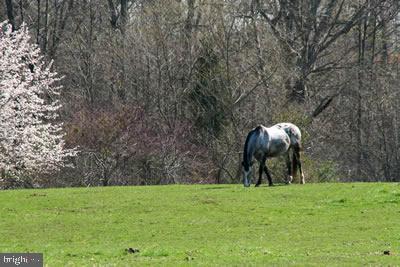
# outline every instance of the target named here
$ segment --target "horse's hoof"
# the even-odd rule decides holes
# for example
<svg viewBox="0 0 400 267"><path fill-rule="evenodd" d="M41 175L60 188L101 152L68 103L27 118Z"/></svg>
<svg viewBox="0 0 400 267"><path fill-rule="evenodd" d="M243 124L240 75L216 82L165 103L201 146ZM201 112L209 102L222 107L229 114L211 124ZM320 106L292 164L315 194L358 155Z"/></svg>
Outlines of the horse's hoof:
<svg viewBox="0 0 400 267"><path fill-rule="evenodd" d="M244 187L249 187L251 185L249 184L245 184Z"/></svg>
<svg viewBox="0 0 400 267"><path fill-rule="evenodd" d="M256 184L255 187L259 187L260 185L261 184Z"/></svg>
<svg viewBox="0 0 400 267"><path fill-rule="evenodd" d="M269 186L274 186L274 184L270 183Z"/></svg>

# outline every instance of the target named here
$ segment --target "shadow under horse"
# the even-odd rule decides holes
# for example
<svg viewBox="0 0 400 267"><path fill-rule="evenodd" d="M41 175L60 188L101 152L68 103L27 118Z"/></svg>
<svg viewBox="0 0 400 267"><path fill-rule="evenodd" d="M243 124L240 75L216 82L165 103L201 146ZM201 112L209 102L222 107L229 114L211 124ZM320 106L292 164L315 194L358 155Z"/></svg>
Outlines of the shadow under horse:
<svg viewBox="0 0 400 267"><path fill-rule="evenodd" d="M280 123L271 127L267 127L260 125L250 131L245 142L242 166L243 164L243 182L246 187L250 186L251 167L253 163L253 157L260 163L259 170L259 178L255 186L261 185L263 170L268 178L269 187L273 185L271 176L268 168L266 164L267 158L276 157L283 155L286 155L286 160L288 171L287 183L290 184L297 173L298 170L300 174L300 183L303 184L305 183L304 175L302 169L300 156L301 144L301 133L298 127L291 123ZM291 158L290 156L290 151L293 151Z"/></svg>

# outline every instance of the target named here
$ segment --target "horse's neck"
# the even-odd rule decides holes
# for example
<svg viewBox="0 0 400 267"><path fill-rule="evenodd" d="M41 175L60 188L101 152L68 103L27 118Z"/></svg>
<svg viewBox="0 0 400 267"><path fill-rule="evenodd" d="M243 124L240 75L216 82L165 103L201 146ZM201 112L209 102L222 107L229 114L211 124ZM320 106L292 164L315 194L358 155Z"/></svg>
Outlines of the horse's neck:
<svg viewBox="0 0 400 267"><path fill-rule="evenodd" d="M244 153L245 153L244 162L246 165L251 166L252 159L254 155L255 152L257 139L261 131L261 127L259 126L256 128L251 132L250 132L248 137L246 141L246 145Z"/></svg>

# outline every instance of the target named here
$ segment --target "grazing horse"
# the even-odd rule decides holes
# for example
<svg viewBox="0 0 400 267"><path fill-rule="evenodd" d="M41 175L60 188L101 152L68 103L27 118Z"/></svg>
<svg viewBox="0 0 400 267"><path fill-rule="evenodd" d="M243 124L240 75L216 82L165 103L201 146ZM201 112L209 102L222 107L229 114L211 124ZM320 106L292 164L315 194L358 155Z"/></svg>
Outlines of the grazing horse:
<svg viewBox="0 0 400 267"><path fill-rule="evenodd" d="M255 157L260 164L259 169L259 178L257 184L254 186L259 186L261 183L263 170L266 174L268 179L269 186L273 185L270 173L266 163L267 158L280 156L281 155L286 155L286 160L288 171L288 176L287 183L290 184L299 169L301 178L300 183L304 184L305 182L304 176L302 170L300 158L301 140L301 133L298 127L291 123L280 123L268 128L264 126L260 125L249 132L245 142L242 166L243 164L243 182L246 187L250 186L250 180L249 175L251 174L252 158ZM292 162L289 153L293 149Z"/></svg>

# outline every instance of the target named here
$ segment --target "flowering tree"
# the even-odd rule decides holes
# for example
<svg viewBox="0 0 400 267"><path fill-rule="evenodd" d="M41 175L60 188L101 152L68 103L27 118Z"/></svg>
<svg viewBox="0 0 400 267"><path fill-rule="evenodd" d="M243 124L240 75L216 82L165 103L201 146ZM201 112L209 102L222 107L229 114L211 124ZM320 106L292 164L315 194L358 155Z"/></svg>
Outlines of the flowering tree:
<svg viewBox="0 0 400 267"><path fill-rule="evenodd" d="M22 25L20 29L13 32L9 24L4 22L0 24L0 167L3 179L7 173L17 177L22 174L55 170L64 165L65 158L74 155L75 151L64 148L62 129L62 123L56 122L58 116L57 112L61 105L57 99L60 93L60 86L54 85L59 79L56 73L50 70L51 64L46 65L37 45L30 43L30 37L26 26Z"/></svg>

